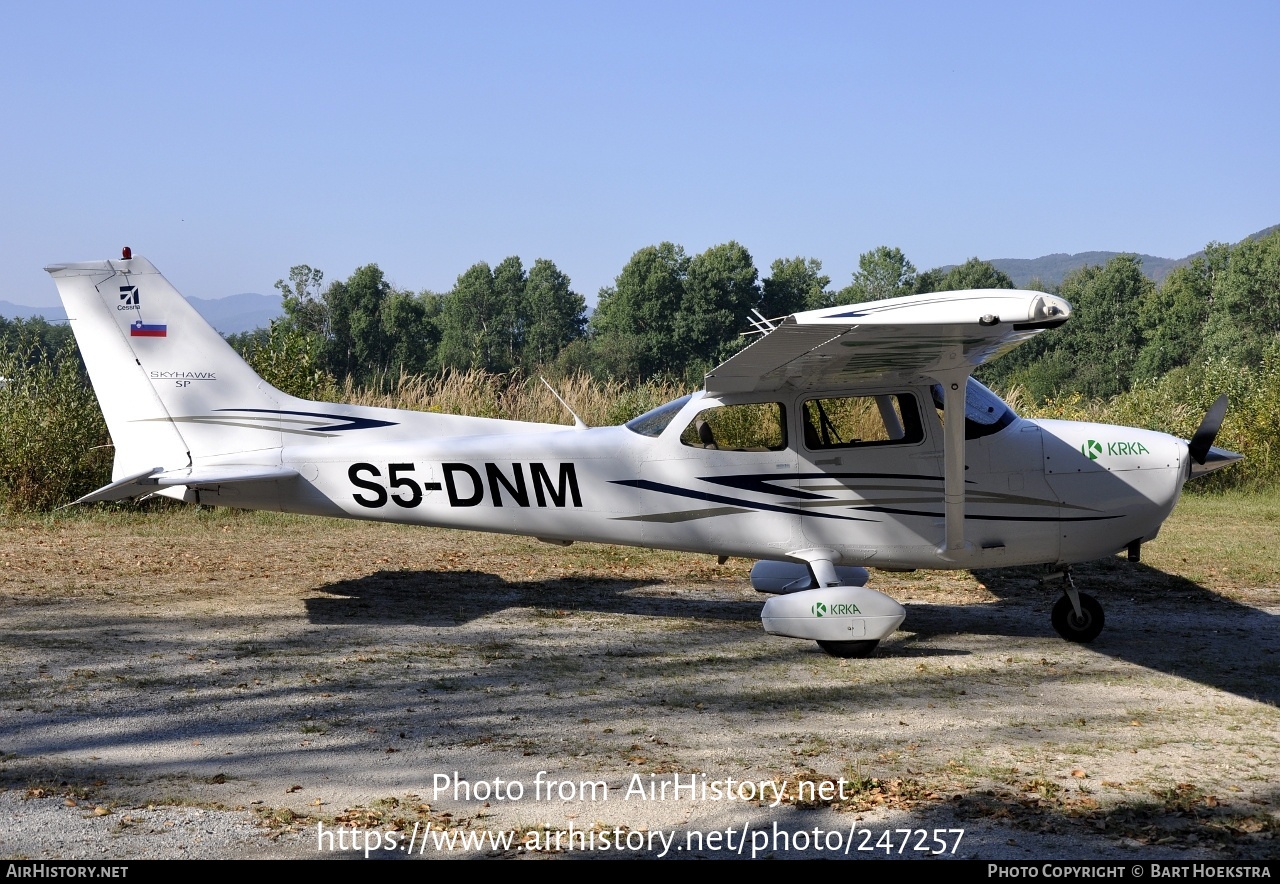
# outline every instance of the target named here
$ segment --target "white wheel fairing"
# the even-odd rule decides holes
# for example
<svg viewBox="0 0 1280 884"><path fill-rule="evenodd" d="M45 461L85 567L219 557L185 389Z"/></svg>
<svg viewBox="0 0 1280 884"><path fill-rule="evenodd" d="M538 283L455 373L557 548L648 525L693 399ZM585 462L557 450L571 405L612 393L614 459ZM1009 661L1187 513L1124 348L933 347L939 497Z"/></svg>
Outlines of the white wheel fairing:
<svg viewBox="0 0 1280 884"><path fill-rule="evenodd" d="M771 634L822 641L879 641L894 632L905 618L906 609L887 595L865 587L840 586L820 588L771 597L764 605L761 616L765 631Z"/></svg>

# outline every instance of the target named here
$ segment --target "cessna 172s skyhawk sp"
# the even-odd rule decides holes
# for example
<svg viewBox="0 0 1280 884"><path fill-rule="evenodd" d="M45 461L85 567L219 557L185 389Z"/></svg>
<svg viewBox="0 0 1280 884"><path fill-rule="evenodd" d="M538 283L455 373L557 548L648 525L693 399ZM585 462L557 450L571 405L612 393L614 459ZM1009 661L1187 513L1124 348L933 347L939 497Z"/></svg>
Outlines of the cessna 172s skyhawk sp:
<svg viewBox="0 0 1280 884"><path fill-rule="evenodd" d="M1126 550L1135 559L1141 544L1155 537L1187 479L1239 458L1212 445L1227 404L1220 398L1190 442L1143 429L1021 418L970 375L979 364L1068 319L1072 308L1059 297L1034 291L984 290L938 293L805 312L756 324L760 337L707 375L704 388L615 427L563 426L303 401L265 384L146 259L124 259L50 266L115 444L113 482L79 499L81 503L163 495L191 502L528 535L561 545L580 540L752 558L755 588L772 593L761 614L767 632L815 640L831 654L862 657L902 622L906 609L867 586L867 566L889 569L985 568L1037 564L1057 566L1065 593L1053 609L1053 627L1068 640L1091 641L1103 627L1102 607L1071 584L1069 565Z"/></svg>

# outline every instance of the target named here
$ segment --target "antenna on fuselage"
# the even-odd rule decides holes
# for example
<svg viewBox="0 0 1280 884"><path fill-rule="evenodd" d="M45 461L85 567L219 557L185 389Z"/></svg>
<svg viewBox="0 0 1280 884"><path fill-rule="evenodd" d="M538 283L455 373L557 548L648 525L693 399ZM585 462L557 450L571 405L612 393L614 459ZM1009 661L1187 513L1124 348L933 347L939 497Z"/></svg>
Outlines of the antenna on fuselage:
<svg viewBox="0 0 1280 884"><path fill-rule="evenodd" d="M589 428L573 410L554 388L546 381L545 377L540 376L540 380L567 411L573 417L575 428L580 429L587 429Z"/></svg>

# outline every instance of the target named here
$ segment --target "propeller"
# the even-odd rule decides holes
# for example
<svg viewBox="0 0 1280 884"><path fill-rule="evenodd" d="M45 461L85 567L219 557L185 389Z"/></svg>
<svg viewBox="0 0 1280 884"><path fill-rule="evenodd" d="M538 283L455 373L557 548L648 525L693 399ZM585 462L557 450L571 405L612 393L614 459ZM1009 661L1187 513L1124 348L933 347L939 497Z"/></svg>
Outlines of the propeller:
<svg viewBox="0 0 1280 884"><path fill-rule="evenodd" d="M1208 456L1225 417L1228 404L1228 394L1221 394L1209 409L1201 424L1188 443L1189 454L1194 461L1201 466L1205 465Z"/></svg>

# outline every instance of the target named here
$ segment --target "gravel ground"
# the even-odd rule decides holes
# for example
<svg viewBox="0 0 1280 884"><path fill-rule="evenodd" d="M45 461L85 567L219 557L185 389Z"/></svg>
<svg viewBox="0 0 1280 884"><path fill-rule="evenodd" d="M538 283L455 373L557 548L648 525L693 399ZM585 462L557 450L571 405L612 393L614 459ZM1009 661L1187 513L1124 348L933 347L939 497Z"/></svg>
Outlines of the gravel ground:
<svg viewBox="0 0 1280 884"><path fill-rule="evenodd" d="M908 620L871 660L835 660L808 643L763 635L744 563L582 545L559 551L527 540L289 518L171 513L149 517L10 524L3 533L0 665L0 856L35 858L304 857L361 855L345 838L400 840L380 858L403 858L413 829L455 838L515 832L513 846L413 850L415 856L546 856L517 845L576 830L647 845L635 853L656 856L674 831L668 855L736 855L736 845L685 842L686 833L805 831L804 841L746 842L745 854L829 856L811 837L856 842L849 855L924 858L938 829L947 855L975 858L1274 858L1280 821L1280 644L1275 627L1280 591L1275 585L1214 590L1153 568L1111 561L1077 571L1077 582L1106 604L1108 627L1090 647L1063 643L1047 624L1053 596L1028 573L873 575L872 584L904 602ZM635 789L676 781L722 784L731 779L784 790L778 803L709 797L642 799ZM796 789L844 779L846 796L822 801ZM435 789L447 779L489 788L488 801ZM568 800L534 794L545 780L571 784ZM333 850L317 850L317 829L343 834ZM499 791L494 779L524 787L519 801Z"/></svg>

